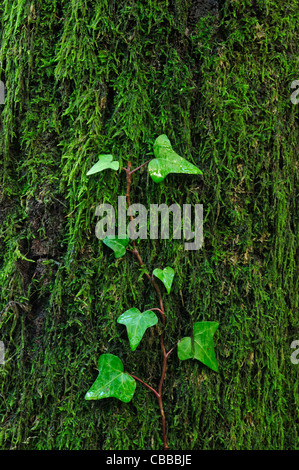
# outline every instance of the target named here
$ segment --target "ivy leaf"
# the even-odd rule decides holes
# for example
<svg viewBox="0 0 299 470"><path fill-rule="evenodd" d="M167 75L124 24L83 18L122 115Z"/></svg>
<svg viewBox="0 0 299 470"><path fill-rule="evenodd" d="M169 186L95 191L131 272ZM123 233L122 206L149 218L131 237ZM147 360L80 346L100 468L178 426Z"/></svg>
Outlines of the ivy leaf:
<svg viewBox="0 0 299 470"><path fill-rule="evenodd" d="M125 255L126 253L126 248L125 248L129 243L129 238L127 237L123 239L113 235L104 238L103 241L104 244L114 251L115 258L119 258Z"/></svg>
<svg viewBox="0 0 299 470"><path fill-rule="evenodd" d="M214 334L217 329L219 325L217 322L207 322L198 322L194 323L194 334L193 338L189 337L183 338L178 344L178 356L180 360L192 359L196 359L198 360L213 370L217 372L218 370L218 366L214 351L213 338Z"/></svg>
<svg viewBox="0 0 299 470"><path fill-rule="evenodd" d="M167 267L163 270L162 270L158 268L154 269L153 274L155 276L160 280L161 280L164 285L169 295L171 288L175 272L174 271L171 267Z"/></svg>
<svg viewBox="0 0 299 470"><path fill-rule="evenodd" d="M131 308L125 312L118 318L117 322L126 326L131 349L133 351L136 349L142 338L147 328L156 325L158 321L158 319L154 312L150 311L141 312L136 308Z"/></svg>
<svg viewBox="0 0 299 470"><path fill-rule="evenodd" d="M119 162L117 161L113 161L113 156L110 154L99 155L99 161L94 165L92 167L87 173L87 175L91 175L102 171L106 169L110 169L117 170L119 169Z"/></svg>
<svg viewBox="0 0 299 470"><path fill-rule="evenodd" d="M170 142L167 136L163 134L158 137L157 138L154 143L154 154L156 158L150 161L148 167L149 173L154 182L158 183L164 180L166 176L170 173L199 174L203 174L201 170L189 162L185 159L181 157L173 150Z"/></svg>
<svg viewBox="0 0 299 470"><path fill-rule="evenodd" d="M98 363L99 369L99 375L85 396L85 400L96 400L104 398L114 397L124 402L129 402L132 398L134 394L136 386L135 380L128 374L123 372L124 368L121 360L117 356L110 354L104 354L100 356Z"/></svg>
<svg viewBox="0 0 299 470"><path fill-rule="evenodd" d="M191 337L183 337L178 344L178 356L180 360L194 359L194 353L192 349L192 341Z"/></svg>

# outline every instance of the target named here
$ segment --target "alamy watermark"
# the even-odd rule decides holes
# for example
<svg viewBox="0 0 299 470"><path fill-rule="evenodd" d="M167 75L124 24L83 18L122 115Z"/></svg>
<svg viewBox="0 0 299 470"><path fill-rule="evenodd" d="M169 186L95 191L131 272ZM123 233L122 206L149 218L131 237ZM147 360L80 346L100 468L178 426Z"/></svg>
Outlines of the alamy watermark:
<svg viewBox="0 0 299 470"><path fill-rule="evenodd" d="M295 340L291 343L290 347L295 350L291 355L290 357L292 364L299 364L299 340ZM296 348L298 349L295 349Z"/></svg>
<svg viewBox="0 0 299 470"><path fill-rule="evenodd" d="M117 222L118 232L116 235L116 214L113 206L109 204L100 204L96 209L95 215L103 218L96 223L95 233L97 238L102 239L108 236L118 236L119 240L128 237L133 240L139 239L148 239L148 232L151 239L159 239L159 215L160 213L161 226L160 235L162 240L170 239L170 213L172 213L172 239L184 239L188 241L184 243L184 250L197 250L201 248L203 244L203 204L194 204L194 221L192 217L192 208L191 204L183 204L183 208L175 203L168 207L166 204L150 204L149 216L146 207L138 203L133 204L126 208L126 196L118 196ZM130 221L127 225L127 217Z"/></svg>
<svg viewBox="0 0 299 470"><path fill-rule="evenodd" d="M0 80L0 104L4 104L5 102L5 87L4 83Z"/></svg>
<svg viewBox="0 0 299 470"><path fill-rule="evenodd" d="M0 364L4 364L5 347L3 341L0 341Z"/></svg>
<svg viewBox="0 0 299 470"><path fill-rule="evenodd" d="M299 80L294 80L291 84L291 89L295 89L295 90L291 95L290 99L293 104L298 104L299 102L299 98L297 98L297 95L299 95Z"/></svg>

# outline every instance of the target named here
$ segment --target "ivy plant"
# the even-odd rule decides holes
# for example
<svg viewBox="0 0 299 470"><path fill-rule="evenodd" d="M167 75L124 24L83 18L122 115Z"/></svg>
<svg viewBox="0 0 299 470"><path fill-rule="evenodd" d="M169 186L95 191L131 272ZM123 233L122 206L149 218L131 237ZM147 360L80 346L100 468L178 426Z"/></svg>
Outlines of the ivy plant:
<svg viewBox="0 0 299 470"><path fill-rule="evenodd" d="M162 421L163 445L165 450L169 449L167 441L166 422L163 404L163 388L168 359L175 348L174 347L167 351L164 340L164 333L167 321L167 316L164 309L163 298L160 288L163 284L168 296L170 294L175 274L174 268L167 266L163 269L157 268L150 275L143 262L135 240L132 240L133 250L128 247L130 242L128 237L106 236L102 242L112 250L115 258L120 258L131 252L143 269L144 274L148 279L157 295L159 305L143 312L136 307L131 307L118 317L117 322L126 327L129 342L131 350L135 351L141 342L146 330L161 322L162 328L155 329L160 339L162 354L161 378L156 389L138 377L125 371L121 359L112 354L101 354L98 360L98 376L85 396L85 400L96 400L113 397L125 402L130 402L135 392L137 381L142 384L154 394L158 402ZM171 173L202 175L202 171L184 158L178 155L172 148L170 141L166 135L161 135L155 140L153 148L155 158L132 170L130 160L127 167L121 169L125 171L127 184L126 197L128 209L131 205L130 194L132 175L142 167L148 165L149 175L155 183L161 183ZM219 324L213 321L196 322L190 327L191 335L178 340L177 349L178 360L197 360L217 373L218 367L214 349L213 338ZM88 171L87 175L92 175L107 169L117 171L120 165L111 154L99 155L99 161Z"/></svg>

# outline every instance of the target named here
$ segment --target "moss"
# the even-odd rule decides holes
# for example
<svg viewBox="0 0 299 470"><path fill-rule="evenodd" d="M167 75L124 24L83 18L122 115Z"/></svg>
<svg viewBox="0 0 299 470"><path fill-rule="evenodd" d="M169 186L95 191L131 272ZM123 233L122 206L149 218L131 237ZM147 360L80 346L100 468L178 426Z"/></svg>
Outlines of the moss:
<svg viewBox="0 0 299 470"><path fill-rule="evenodd" d="M1 246L0 251L0 339L6 344L6 363L0 367L0 447L4 449L161 449L160 414L154 397L139 385L129 405L113 399L92 403L84 401L84 395L97 374L97 358L103 351L120 355L128 371L156 384L159 377L160 351L158 342L148 333L138 349L132 354L124 330L115 321L130 306L147 307L157 302L131 256L117 261L94 235L96 205L105 201L117 206L117 197L126 192L124 175L111 172L90 179L85 175L100 153L112 153L126 163L130 158L135 167L151 158L153 141L161 132L168 135L176 151L204 170L203 178L168 176L164 185L153 185L145 170L133 176L132 201L143 203L201 203L204 207L204 248L196 252L184 252L181 241L139 241L143 257L149 268L173 266L176 272L173 293L165 299L169 321L165 339L170 347L190 332L191 322L204 319L221 323L216 337L216 352L220 370L219 375L192 361L179 362L175 353L170 357L165 386L165 402L170 447L176 449L298 449L298 429L294 418L298 413L298 369L290 362L290 345L298 333L298 291L295 256L298 247L295 190L297 182L298 108L290 102L290 83L297 79L298 53L295 30L299 18L296 2L251 1L199 2L94 2L83 0L30 2L19 0L0 6L0 78L6 83L6 106L0 105Z"/></svg>

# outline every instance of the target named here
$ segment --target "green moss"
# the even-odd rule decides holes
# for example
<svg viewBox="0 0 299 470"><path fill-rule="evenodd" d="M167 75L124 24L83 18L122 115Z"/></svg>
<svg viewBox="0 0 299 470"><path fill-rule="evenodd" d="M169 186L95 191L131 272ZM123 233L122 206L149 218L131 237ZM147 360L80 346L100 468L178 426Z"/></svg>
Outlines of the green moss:
<svg viewBox="0 0 299 470"><path fill-rule="evenodd" d="M84 396L97 374L97 356L106 351L119 355L129 371L156 385L160 372L160 351L158 341L148 332L141 347L132 353L117 317L133 305L143 309L157 302L131 256L117 261L95 236L95 207L105 201L117 206L117 196L125 193L125 175L108 171L96 178L85 175L100 153L112 153L125 164L130 158L135 167L151 158L154 139L165 131L177 152L203 169L204 178L168 176L163 185L154 185L144 171L133 176L132 203L201 203L204 207L204 248L196 252L184 252L181 241L140 241L143 258L150 269L172 265L176 272L172 294L164 299L169 320L165 338L170 347L190 332L190 321L211 320L220 322L215 347L220 370L219 375L190 360L180 364L175 353L170 357L165 386L165 403L170 447L176 449L298 449L298 431L295 421L298 411L298 367L290 362L290 344L298 336L298 291L295 256L298 245L295 190L297 182L298 108L290 102L290 83L298 78L298 48L295 31L298 18L297 2L249 1L225 2L218 16L205 16L192 23L191 16L196 17L196 2L96 2L79 0L31 2L19 0L0 6L0 79L6 82L6 106L0 106L0 196L1 200L0 253L0 339L6 344L6 364L0 366L0 445L1 449L161 449L160 414L154 398L139 383L133 401L126 405L116 400L86 403Z"/></svg>

